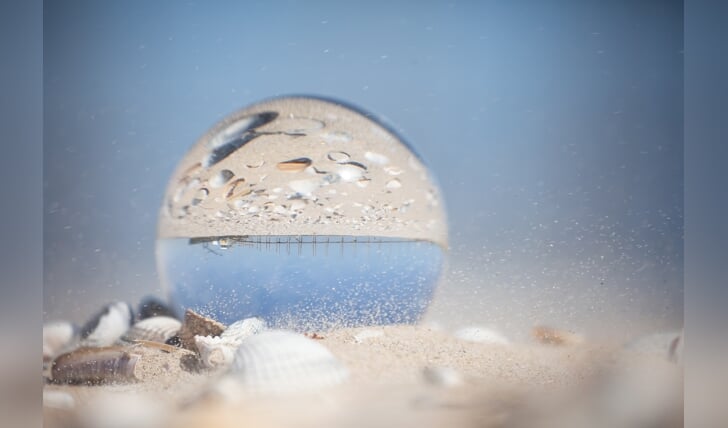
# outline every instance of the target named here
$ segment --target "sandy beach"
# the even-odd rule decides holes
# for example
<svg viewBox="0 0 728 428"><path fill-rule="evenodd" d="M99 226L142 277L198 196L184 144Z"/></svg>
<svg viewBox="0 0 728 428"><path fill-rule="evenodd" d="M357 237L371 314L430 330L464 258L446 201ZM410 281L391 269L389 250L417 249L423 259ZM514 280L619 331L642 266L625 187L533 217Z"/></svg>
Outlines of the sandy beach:
<svg viewBox="0 0 728 428"><path fill-rule="evenodd" d="M97 385L71 385L48 383L44 386L44 427L173 427L382 426L461 426L484 427L557 426L682 426L682 366L668 360L655 348L644 352L626 351L620 346L585 342L564 344L530 343L518 344L480 343L461 339L449 332L426 326L395 325L342 329L311 334L308 339L324 346L348 369L349 375L343 384L301 393L278 395L252 395L240 394L226 387L219 372L198 372L184 367L190 351L151 347L141 351L137 381Z"/></svg>

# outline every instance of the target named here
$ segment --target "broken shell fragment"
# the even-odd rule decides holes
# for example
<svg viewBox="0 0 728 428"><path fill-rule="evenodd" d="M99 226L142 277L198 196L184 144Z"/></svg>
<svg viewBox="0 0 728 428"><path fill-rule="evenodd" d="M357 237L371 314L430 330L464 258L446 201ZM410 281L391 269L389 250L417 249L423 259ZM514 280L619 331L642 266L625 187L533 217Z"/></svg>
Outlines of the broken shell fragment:
<svg viewBox="0 0 728 428"><path fill-rule="evenodd" d="M114 346L110 347L90 348L80 348L74 351L60 355L53 362L51 370L51 377L54 382L77 384L82 383L91 384L121 382L127 382L136 380L135 374L135 367L141 355L129 352L121 347Z"/></svg>
<svg viewBox="0 0 728 428"><path fill-rule="evenodd" d="M147 341L164 343L176 334L177 334L183 324L177 319L165 316L156 316L139 321L130 328L123 337L124 340L131 341Z"/></svg>
<svg viewBox="0 0 728 428"><path fill-rule="evenodd" d="M348 369L337 360L331 352L317 341L311 340L303 335L283 330L270 330L247 338L237 349L229 374L249 393L278 395L311 391L340 384L348 378Z"/></svg>
<svg viewBox="0 0 728 428"><path fill-rule="evenodd" d="M179 345L186 349L197 351L194 336L218 336L226 329L225 325L213 319L204 316L188 308L185 313L184 321L178 334L169 339L166 343L173 344L179 343Z"/></svg>
<svg viewBox="0 0 728 428"><path fill-rule="evenodd" d="M113 345L131 327L133 319L133 312L131 307L128 303L122 302L114 302L107 305L100 311L93 316L84 326L81 331L81 346L88 347L100 347Z"/></svg>
<svg viewBox="0 0 728 428"><path fill-rule="evenodd" d="M303 157L280 162L276 165L278 170L289 172L297 172L302 171L306 168L312 164L312 160L306 157Z"/></svg>
<svg viewBox="0 0 728 428"><path fill-rule="evenodd" d="M565 346L571 346L584 343L584 338L580 335L576 333L545 326L535 326L532 330L532 337L539 343L548 345Z"/></svg>

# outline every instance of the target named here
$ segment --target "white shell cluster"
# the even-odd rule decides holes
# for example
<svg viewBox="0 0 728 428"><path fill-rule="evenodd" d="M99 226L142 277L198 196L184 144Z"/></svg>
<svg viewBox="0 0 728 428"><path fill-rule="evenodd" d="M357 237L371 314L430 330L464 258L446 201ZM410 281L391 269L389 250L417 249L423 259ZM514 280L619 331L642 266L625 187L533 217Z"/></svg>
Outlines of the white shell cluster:
<svg viewBox="0 0 728 428"><path fill-rule="evenodd" d="M270 330L247 338L237 349L228 376L233 379L248 393L267 395L280 395L312 391L342 383L348 379L349 373L347 368L335 358L329 350L318 342L300 334L282 330Z"/></svg>
<svg viewBox="0 0 728 428"><path fill-rule="evenodd" d="M215 369L227 367L232 363L236 349L240 346L243 340L266 329L266 323L260 318L249 318L236 322L227 327L220 336L215 337L211 336L194 336L195 344L200 355L201 362L204 367L210 369Z"/></svg>

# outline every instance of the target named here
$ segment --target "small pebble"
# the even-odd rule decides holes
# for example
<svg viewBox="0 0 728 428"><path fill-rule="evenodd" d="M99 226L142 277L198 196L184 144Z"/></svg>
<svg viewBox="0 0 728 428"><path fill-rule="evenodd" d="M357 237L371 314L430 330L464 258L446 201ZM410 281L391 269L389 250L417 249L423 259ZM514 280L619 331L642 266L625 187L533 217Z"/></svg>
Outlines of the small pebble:
<svg viewBox="0 0 728 428"><path fill-rule="evenodd" d="M382 330L365 329L357 333L353 336L354 342L358 344L370 339L374 338L383 337L385 332Z"/></svg>
<svg viewBox="0 0 728 428"><path fill-rule="evenodd" d="M43 389L43 406L56 409L67 410L73 409L75 406L75 401L73 397L69 393L61 391Z"/></svg>
<svg viewBox="0 0 728 428"><path fill-rule="evenodd" d="M455 369L448 367L425 367L422 373L425 381L432 385L440 387L451 387L458 386L463 384L463 379L460 373Z"/></svg>
<svg viewBox="0 0 728 428"><path fill-rule="evenodd" d="M576 333L545 326L535 326L532 330L532 337L539 343L547 345L566 346L571 346L584 343L584 337Z"/></svg>
<svg viewBox="0 0 728 428"><path fill-rule="evenodd" d="M471 342L495 344L509 344L510 342L504 335L492 329L484 327L474 326L469 327L465 327L458 330L454 333L454 336L459 339Z"/></svg>

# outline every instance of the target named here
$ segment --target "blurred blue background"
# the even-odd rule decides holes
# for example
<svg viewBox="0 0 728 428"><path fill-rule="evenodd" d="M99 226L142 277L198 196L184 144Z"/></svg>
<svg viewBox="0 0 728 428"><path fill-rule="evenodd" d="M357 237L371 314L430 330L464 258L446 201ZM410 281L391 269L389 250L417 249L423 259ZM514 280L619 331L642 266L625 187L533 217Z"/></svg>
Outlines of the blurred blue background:
<svg viewBox="0 0 728 428"><path fill-rule="evenodd" d="M155 271L154 244L157 213L169 175L188 148L216 121L247 104L276 95L308 93L342 99L384 117L421 154L439 180L448 207L451 245L448 269L428 319L447 325L477 324L494 325L514 337L521 337L534 322L620 337L682 325L683 287L682 2L397 2L141 2L62 2L44 3L44 319L65 318L82 321L108 299L135 301L147 294L162 294Z"/></svg>

